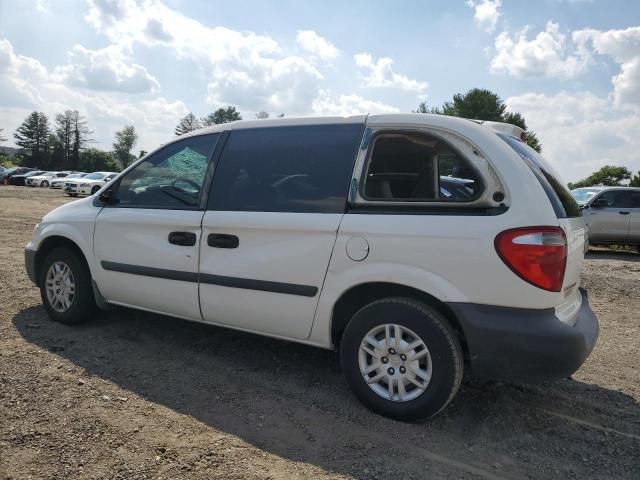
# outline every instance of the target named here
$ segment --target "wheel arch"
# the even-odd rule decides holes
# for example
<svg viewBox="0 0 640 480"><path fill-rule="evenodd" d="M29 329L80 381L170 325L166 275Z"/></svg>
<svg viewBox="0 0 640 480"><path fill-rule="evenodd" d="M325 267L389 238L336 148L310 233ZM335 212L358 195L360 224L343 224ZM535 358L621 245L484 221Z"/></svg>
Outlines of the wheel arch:
<svg viewBox="0 0 640 480"><path fill-rule="evenodd" d="M91 272L90 266L83 251L77 243L69 238L61 235L51 235L42 240L36 253L35 258L35 273L38 286L40 281L41 271L44 260L49 253L56 248L62 247L66 247L74 251L79 254L79 257L87 267L88 271Z"/></svg>
<svg viewBox="0 0 640 480"><path fill-rule="evenodd" d="M465 334L463 329L453 310L445 303L434 296L422 290L402 284L390 282L366 282L351 287L340 296L334 304L331 319L331 344L334 348L338 348L343 333L348 323L356 312L373 301L390 297L405 297L417 300L431 307L444 316L456 333L462 347L466 364L469 359L469 352Z"/></svg>

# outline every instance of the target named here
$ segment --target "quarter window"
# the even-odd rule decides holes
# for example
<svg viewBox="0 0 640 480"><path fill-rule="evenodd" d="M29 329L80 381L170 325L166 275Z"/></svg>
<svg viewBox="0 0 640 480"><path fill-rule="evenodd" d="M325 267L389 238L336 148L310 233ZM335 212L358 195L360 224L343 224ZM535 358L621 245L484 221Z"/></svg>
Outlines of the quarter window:
<svg viewBox="0 0 640 480"><path fill-rule="evenodd" d="M169 209L198 208L200 197L210 157L218 140L219 134L212 134L190 137L171 144L146 159L124 175L120 182L116 196L117 206L124 206L144 208L164 208Z"/></svg>
<svg viewBox="0 0 640 480"><path fill-rule="evenodd" d="M631 192L630 203L630 207L633 208L639 208L640 210L640 191L633 191Z"/></svg>
<svg viewBox="0 0 640 480"><path fill-rule="evenodd" d="M211 194L210 206L211 210L242 211L344 213L347 194L356 153L363 129L361 124L343 124L288 127L275 127L232 131L227 141L220 161L216 168Z"/></svg>
<svg viewBox="0 0 640 480"><path fill-rule="evenodd" d="M367 169L363 191L365 199L377 201L451 202L471 202L479 195L482 186L478 175L465 158L440 139L426 135L412 134L389 134L380 134L375 138Z"/></svg>

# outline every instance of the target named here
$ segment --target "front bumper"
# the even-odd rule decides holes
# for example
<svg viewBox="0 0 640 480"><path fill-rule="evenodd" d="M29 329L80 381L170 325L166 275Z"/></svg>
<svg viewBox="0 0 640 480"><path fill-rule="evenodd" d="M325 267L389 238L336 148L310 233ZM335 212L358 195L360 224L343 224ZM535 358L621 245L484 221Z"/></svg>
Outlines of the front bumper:
<svg viewBox="0 0 640 480"><path fill-rule="evenodd" d="M577 314L575 326L567 325L556 318L554 309L537 310L459 303L448 304L456 315L466 337L472 376L485 379L531 381L569 377L582 365L591 352L597 340L599 329L598 321L589 304L586 290L581 288L582 304Z"/></svg>
<svg viewBox="0 0 640 480"><path fill-rule="evenodd" d="M37 285L38 283L36 276L36 257L37 251L26 248L25 251L25 266L27 274L29 278L33 283Z"/></svg>

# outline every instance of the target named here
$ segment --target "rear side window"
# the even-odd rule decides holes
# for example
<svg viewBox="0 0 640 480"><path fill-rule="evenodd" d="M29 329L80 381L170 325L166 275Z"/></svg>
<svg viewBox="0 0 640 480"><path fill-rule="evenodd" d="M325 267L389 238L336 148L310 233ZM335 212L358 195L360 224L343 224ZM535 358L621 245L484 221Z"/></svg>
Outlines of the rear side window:
<svg viewBox="0 0 640 480"><path fill-rule="evenodd" d="M551 203L558 218L567 218L580 217L582 213L576 201L570 193L568 189L554 170L539 154L525 143L504 134L498 134L498 136L514 149L530 168L538 179L546 193Z"/></svg>
<svg viewBox="0 0 640 480"><path fill-rule="evenodd" d="M363 132L363 125L357 124L341 125L321 125L234 130L230 134L219 162L216 166L209 207L213 210L236 211L292 212L342 213L345 209L347 195L357 149Z"/></svg>
<svg viewBox="0 0 640 480"><path fill-rule="evenodd" d="M478 176L465 159L452 149L444 142L434 137L419 134L383 133L375 138L367 167L364 185L363 196L366 200L377 201L389 201L440 202L444 201L467 202L474 200L481 191L481 183Z"/></svg>
<svg viewBox="0 0 640 480"><path fill-rule="evenodd" d="M631 191L630 202L630 208L640 208L640 191Z"/></svg>

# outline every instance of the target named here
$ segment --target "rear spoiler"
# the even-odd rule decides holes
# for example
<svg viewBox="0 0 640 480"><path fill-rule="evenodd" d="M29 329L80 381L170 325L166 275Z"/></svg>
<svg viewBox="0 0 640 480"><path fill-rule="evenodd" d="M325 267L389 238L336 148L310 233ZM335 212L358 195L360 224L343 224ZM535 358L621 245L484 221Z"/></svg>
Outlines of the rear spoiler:
<svg viewBox="0 0 640 480"><path fill-rule="evenodd" d="M499 133L515 138L524 142L527 140L527 135L525 131L521 128L515 125L507 123L501 122L486 121L478 120L471 120L482 125L488 128L494 132Z"/></svg>

